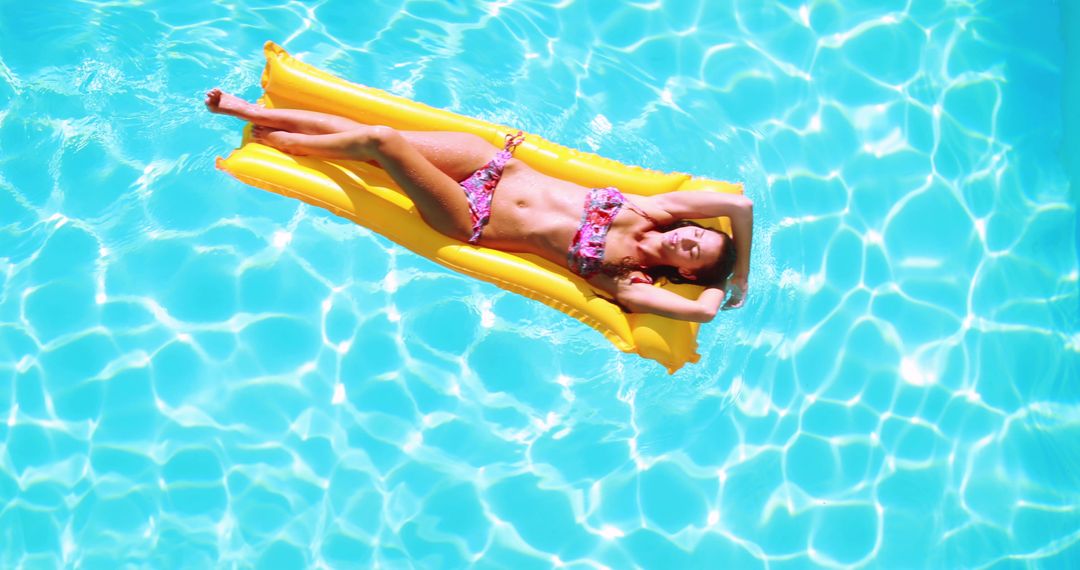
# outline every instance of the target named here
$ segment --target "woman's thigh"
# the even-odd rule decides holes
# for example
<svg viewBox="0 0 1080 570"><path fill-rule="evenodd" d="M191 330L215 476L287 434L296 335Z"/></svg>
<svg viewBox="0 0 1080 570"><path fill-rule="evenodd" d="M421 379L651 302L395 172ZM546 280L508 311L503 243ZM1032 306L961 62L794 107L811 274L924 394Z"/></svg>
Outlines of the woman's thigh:
<svg viewBox="0 0 1080 570"><path fill-rule="evenodd" d="M373 160L385 170L413 201L422 217L437 231L464 241L471 236L472 221L466 196L458 182L486 163L493 147L478 137L461 133L397 131L388 127L361 126L350 131L318 135L309 135L280 131L271 131L260 135L261 141L293 154L369 161Z"/></svg>
<svg viewBox="0 0 1080 570"><path fill-rule="evenodd" d="M498 150L478 136L464 133L439 131L398 131L412 147L437 168L455 181L459 182L467 178L490 161Z"/></svg>
<svg viewBox="0 0 1080 570"><path fill-rule="evenodd" d="M455 176L445 169L448 162L468 160L464 152L459 158L447 157L447 153L437 152L436 160L431 160L424 151L430 152L432 140L440 137L420 137L420 144L416 144L416 138L409 139L406 132L388 133L384 131L379 138L372 156L414 202L418 211L428 224L441 233L460 240L466 240L471 236L472 220L467 199ZM460 164L451 164L451 168L459 168ZM442 133L423 133L437 135Z"/></svg>

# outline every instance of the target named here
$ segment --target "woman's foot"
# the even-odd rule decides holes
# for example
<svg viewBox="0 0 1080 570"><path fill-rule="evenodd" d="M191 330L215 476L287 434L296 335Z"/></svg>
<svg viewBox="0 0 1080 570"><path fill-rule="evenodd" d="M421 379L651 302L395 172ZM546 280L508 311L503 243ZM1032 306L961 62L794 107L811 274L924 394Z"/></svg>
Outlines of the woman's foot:
<svg viewBox="0 0 1080 570"><path fill-rule="evenodd" d="M208 110L213 113L232 116L251 121L252 111L259 107L238 97L224 92L218 88L214 88L206 93L205 104Z"/></svg>
<svg viewBox="0 0 1080 570"><path fill-rule="evenodd" d="M257 125L253 125L251 129L252 140L258 143L273 147L286 153L301 156L305 154L302 150L296 143L296 134L281 130L269 127Z"/></svg>

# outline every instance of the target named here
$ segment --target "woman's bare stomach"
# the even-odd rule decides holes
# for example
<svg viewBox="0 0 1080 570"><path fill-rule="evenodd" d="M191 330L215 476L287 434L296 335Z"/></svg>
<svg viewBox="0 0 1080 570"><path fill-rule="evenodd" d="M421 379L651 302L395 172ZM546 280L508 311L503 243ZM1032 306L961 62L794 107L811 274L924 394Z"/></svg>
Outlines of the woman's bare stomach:
<svg viewBox="0 0 1080 570"><path fill-rule="evenodd" d="M515 160L508 164L495 191L492 203L490 220L483 232L479 245L507 251L532 253L558 263L564 263L567 250L579 224L588 188L544 175Z"/></svg>

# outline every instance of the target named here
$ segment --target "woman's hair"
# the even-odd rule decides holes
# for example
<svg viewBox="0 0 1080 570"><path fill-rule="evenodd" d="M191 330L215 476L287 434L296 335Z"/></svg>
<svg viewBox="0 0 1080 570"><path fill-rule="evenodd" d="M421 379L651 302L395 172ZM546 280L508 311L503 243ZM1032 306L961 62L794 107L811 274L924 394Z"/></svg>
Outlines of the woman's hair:
<svg viewBox="0 0 1080 570"><path fill-rule="evenodd" d="M626 257L618 264L606 263L603 271L608 275L618 277L624 276L631 271L641 271L647 275L655 282L662 278L674 283L687 283L710 287L724 287L733 270L736 259L736 254L733 241L729 235L724 232L703 226L690 220L679 220L669 225L656 228L659 232L666 232L683 227L692 226L715 232L725 237L718 259L712 264L696 271L695 275L696 279L688 279L680 274L677 267L669 266L658 266L643 268L632 258Z"/></svg>

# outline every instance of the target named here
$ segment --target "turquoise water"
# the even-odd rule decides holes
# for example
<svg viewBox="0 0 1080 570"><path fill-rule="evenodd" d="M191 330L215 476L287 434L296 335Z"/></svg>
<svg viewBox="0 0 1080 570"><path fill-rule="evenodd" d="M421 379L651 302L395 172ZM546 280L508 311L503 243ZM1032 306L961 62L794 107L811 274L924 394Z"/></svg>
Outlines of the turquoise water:
<svg viewBox="0 0 1080 570"><path fill-rule="evenodd" d="M314 3L0 2L0 568L266 568L1080 568L1080 339L1076 204L1059 151L1075 105L1063 105L1065 50L1058 4L1046 1L566 1ZM204 113L200 95L215 84L254 99L266 39L340 75L453 111L519 126L555 141L647 167L743 181L757 208L750 304L701 329L702 360L669 377L658 364L615 352L598 334L563 314L442 269L361 228L299 203L244 186L212 168L239 141L239 123Z"/></svg>

